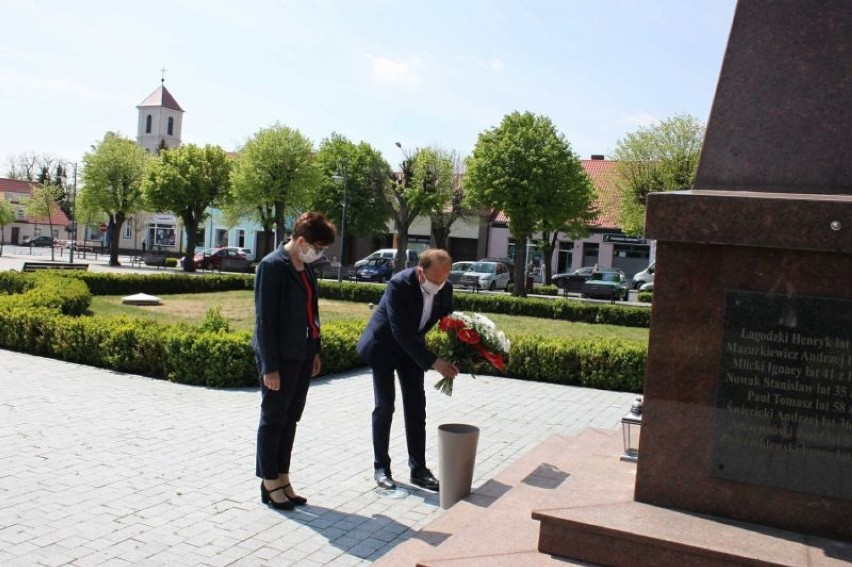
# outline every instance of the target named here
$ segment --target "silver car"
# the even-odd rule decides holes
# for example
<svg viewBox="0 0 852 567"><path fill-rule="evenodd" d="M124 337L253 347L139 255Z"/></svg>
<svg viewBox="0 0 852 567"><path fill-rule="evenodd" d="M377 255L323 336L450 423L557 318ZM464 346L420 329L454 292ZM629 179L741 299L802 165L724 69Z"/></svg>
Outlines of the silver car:
<svg viewBox="0 0 852 567"><path fill-rule="evenodd" d="M510 277L508 269L505 264L501 262L485 261L478 261L472 264L465 273L461 276L459 286L474 289L485 289L493 291L497 289L507 290L510 282Z"/></svg>

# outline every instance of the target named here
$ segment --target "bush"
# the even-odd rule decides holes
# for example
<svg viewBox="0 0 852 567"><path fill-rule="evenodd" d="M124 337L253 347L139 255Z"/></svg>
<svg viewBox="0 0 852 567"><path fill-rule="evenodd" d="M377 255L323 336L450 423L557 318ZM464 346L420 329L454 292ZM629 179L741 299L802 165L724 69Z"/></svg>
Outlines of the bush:
<svg viewBox="0 0 852 567"><path fill-rule="evenodd" d="M178 262L177 258L169 257L168 257L164 259L164 264L166 267L170 267L174 268L178 266Z"/></svg>
<svg viewBox="0 0 852 567"><path fill-rule="evenodd" d="M536 337L513 338L506 374L521 379L582 386L600 389L641 392L643 388L647 346L641 343L611 339L561 341Z"/></svg>
<svg viewBox="0 0 852 567"><path fill-rule="evenodd" d="M78 278L62 273L41 273L33 274L0 273L0 347L73 362L166 379L180 383L218 387L255 386L258 380L250 332L228 332L228 325L218 310L210 310L199 326L165 325L146 320L81 316L87 311L91 296L86 284L116 289L122 285L115 277ZM512 345L507 362L507 375L522 379L637 392L642 391L647 345L630 341L606 340L564 341L534 337L512 337ZM563 318L568 310L575 316L633 320L636 310L604 304L581 304L574 302L465 294L457 296L459 310L552 313ZM328 324L323 327L322 352L322 374L335 373L363 366L355 350L356 342L365 325L363 321ZM324 292L361 301L378 301L385 286L346 283L322 285ZM253 278L154 276L146 289L150 292L160 287L183 287L188 279L199 283L210 278L212 286L244 285ZM430 347L437 349L447 336L435 329L426 337ZM137 281L134 276L118 275L118 279Z"/></svg>
<svg viewBox="0 0 852 567"><path fill-rule="evenodd" d="M643 292L638 293L638 301L640 302L647 303L651 303L652 301L652 292L648 292L647 291Z"/></svg>
<svg viewBox="0 0 852 567"><path fill-rule="evenodd" d="M138 293L157 295L185 293L201 293L253 289L254 275L217 275L207 274L203 277L186 274L128 274L97 272L62 272L55 275L71 279L77 279L85 282L93 295L128 295Z"/></svg>

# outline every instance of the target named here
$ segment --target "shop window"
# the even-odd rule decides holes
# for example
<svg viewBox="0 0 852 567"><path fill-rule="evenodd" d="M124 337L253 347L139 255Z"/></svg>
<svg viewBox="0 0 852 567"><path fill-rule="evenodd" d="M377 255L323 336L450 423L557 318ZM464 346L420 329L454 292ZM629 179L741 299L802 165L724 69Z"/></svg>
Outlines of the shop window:
<svg viewBox="0 0 852 567"><path fill-rule="evenodd" d="M599 253L599 243L590 243L586 242L588 243L583 243L583 266L593 266L598 263Z"/></svg>

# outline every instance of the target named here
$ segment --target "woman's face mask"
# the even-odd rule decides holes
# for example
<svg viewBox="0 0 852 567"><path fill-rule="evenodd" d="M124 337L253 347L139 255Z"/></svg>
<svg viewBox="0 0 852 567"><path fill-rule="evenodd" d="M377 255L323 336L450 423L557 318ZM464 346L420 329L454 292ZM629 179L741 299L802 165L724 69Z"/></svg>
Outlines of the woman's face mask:
<svg viewBox="0 0 852 567"><path fill-rule="evenodd" d="M306 263L310 263L314 262L320 258L324 255L325 249L318 249L311 245L306 243L307 245L307 250L302 252L301 246L299 250L302 261Z"/></svg>

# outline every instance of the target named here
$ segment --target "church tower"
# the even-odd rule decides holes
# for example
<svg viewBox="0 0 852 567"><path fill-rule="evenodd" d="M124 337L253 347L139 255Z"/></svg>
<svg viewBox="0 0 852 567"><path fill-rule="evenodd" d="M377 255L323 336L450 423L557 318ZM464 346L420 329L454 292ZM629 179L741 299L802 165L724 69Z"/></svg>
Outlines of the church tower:
<svg viewBox="0 0 852 567"><path fill-rule="evenodd" d="M161 85L137 106L139 113L137 143L150 153L155 155L161 147L173 148L181 145L181 126L183 111L177 102L164 85L164 79L161 79Z"/></svg>

